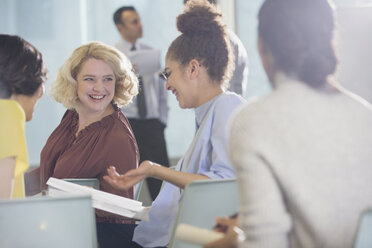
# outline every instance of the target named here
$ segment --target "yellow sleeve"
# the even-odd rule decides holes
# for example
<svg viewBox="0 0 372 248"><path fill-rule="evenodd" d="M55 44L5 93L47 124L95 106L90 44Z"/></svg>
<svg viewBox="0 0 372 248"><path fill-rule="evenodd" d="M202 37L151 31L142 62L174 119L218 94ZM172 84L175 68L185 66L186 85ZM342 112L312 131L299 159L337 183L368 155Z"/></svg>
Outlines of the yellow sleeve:
<svg viewBox="0 0 372 248"><path fill-rule="evenodd" d="M21 106L16 102L12 100L0 100L0 116L2 117L2 121L0 123L0 158L3 158L12 156L16 156L16 165L15 176L16 176L22 173L27 169L28 165L27 150L25 136L25 114Z"/></svg>
<svg viewBox="0 0 372 248"><path fill-rule="evenodd" d="M0 104L0 116L2 117L3 121L0 122L0 158L3 158L11 156L19 156L19 147L20 135L22 135L22 124L20 123L22 120L20 113L17 109L13 104L9 104L9 99L5 103L3 99Z"/></svg>
<svg viewBox="0 0 372 248"><path fill-rule="evenodd" d="M13 198L25 197L25 191L23 173L27 170L28 166L28 162L27 149L25 135L25 115L24 111L20 105L16 102L12 100L0 100L0 114L1 118L0 125L0 158L3 158L12 156L16 156L15 176Z"/></svg>

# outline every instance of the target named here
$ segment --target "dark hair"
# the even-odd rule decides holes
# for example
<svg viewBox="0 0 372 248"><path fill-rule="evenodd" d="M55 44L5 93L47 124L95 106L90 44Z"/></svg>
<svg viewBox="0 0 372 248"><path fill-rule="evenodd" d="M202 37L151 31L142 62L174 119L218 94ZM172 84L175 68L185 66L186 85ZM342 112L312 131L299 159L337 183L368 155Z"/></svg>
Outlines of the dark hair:
<svg viewBox="0 0 372 248"><path fill-rule="evenodd" d="M208 0L208 2L214 5L218 4L217 3L217 0ZM184 0L184 4L185 4L190 0Z"/></svg>
<svg viewBox="0 0 372 248"><path fill-rule="evenodd" d="M122 23L122 19L121 17L123 12L128 11L135 11L136 13L136 9L132 6L124 6L116 10L113 16L113 20L116 26L118 24L125 24L123 23Z"/></svg>
<svg viewBox="0 0 372 248"><path fill-rule="evenodd" d="M32 45L20 37L10 35L0 34L0 94L1 98L8 98L13 94L21 94L29 96L33 96L40 86L46 79L47 71L43 62L42 54Z"/></svg>
<svg viewBox="0 0 372 248"><path fill-rule="evenodd" d="M334 25L333 10L327 0L266 0L259 11L259 24L258 28L259 34L264 43L273 56L276 65L278 69L289 75L295 75L301 80L313 87L318 87L325 84L328 76L334 73L338 62L335 53L333 45L333 35L335 24Z"/></svg>
<svg viewBox="0 0 372 248"><path fill-rule="evenodd" d="M221 14L215 7L206 1L191 0L187 2L184 12L177 17L177 28L182 34L175 39L171 44L167 53L167 58L180 62L182 66L185 65L193 59L197 59L202 65L206 67L208 74L212 80L221 83L228 83L228 80L231 75L233 55L230 46L226 32L226 26L222 23Z"/></svg>

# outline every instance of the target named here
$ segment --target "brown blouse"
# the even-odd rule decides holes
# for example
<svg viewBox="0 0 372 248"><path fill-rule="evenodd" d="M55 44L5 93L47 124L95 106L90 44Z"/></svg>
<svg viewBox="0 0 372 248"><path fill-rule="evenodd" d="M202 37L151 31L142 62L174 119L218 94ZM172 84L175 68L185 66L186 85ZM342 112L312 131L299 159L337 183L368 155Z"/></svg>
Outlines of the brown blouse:
<svg viewBox="0 0 372 248"><path fill-rule="evenodd" d="M103 178L107 169L111 165L116 167L118 173L122 174L137 167L139 160L139 155L136 141L133 132L127 119L118 107L114 106L116 112L103 118L99 121L92 123L84 129L80 131L76 138L75 135L78 129L78 115L76 111L72 110L67 110L63 117L61 122L48 139L41 153L40 166L41 189L46 189L46 182L50 177L63 178L98 178L100 182L100 190L133 199L134 193L133 188L126 191L113 189ZM98 217L96 221L127 222L115 220L109 217Z"/></svg>

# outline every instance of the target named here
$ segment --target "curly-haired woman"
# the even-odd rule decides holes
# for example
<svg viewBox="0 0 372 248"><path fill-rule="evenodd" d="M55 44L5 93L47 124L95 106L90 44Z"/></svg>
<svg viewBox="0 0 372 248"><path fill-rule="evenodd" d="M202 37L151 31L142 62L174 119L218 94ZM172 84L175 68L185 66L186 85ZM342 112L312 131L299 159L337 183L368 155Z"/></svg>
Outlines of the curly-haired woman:
<svg viewBox="0 0 372 248"><path fill-rule="evenodd" d="M177 19L177 27L182 34L173 41L168 50L166 57L166 67L163 75L167 78L166 88L174 93L181 108L191 108L195 110L196 126L197 130L194 138L187 151L179 161L175 170L170 169L150 161L143 161L138 169L129 172L123 175L118 175L113 167L109 169L109 176L104 177L117 188L125 189L133 185L143 178L152 177L167 181L165 185L151 206L149 214L149 221L142 221L134 230L133 241L124 238L117 244L123 247L138 247L137 244L144 247L164 247L168 245L182 194L182 189L189 183L196 180L231 178L235 177L235 172L229 161L227 148L228 140L227 130L229 119L234 111L245 101L237 94L225 91L232 67L232 54L226 32L225 26L222 22L220 13L210 4L206 1L192 1L187 2L185 11Z"/></svg>

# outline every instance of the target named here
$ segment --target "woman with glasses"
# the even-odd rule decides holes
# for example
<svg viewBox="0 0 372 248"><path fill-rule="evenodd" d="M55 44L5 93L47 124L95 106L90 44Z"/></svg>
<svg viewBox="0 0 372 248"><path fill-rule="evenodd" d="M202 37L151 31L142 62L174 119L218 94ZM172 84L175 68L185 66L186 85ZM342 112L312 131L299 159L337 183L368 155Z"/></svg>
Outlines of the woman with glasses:
<svg viewBox="0 0 372 248"><path fill-rule="evenodd" d="M222 22L220 13L210 4L206 1L189 1L184 12L177 19L177 27L182 34L171 43L166 56L166 67L163 73L167 81L165 87L175 95L181 108L191 108L195 110L196 134L190 146L178 163L175 170L170 169L149 161L142 162L138 169L130 171L120 176L113 167L108 169L108 174L105 178L110 184L119 189L125 189L148 177L152 177L167 181L165 185L151 206L149 214L149 221L142 221L137 227L131 226L134 230L133 241L124 239L117 244L129 247L164 247L168 245L182 194L182 189L189 183L195 180L231 178L235 177L235 173L229 161L227 145L228 140L227 131L229 120L233 113L245 100L234 93L225 92L226 84L231 73L231 67L232 55L227 36L225 26Z"/></svg>

